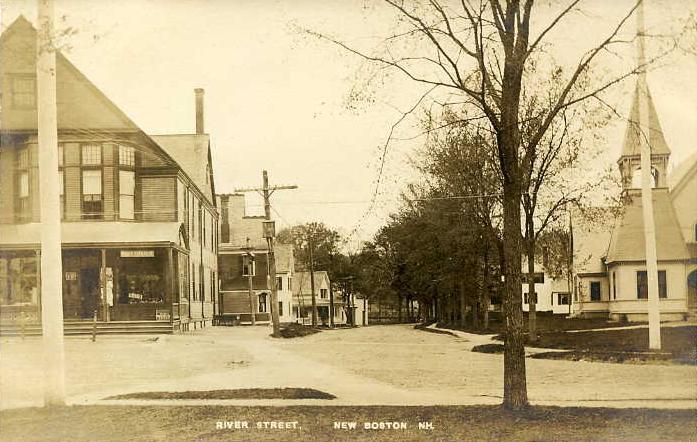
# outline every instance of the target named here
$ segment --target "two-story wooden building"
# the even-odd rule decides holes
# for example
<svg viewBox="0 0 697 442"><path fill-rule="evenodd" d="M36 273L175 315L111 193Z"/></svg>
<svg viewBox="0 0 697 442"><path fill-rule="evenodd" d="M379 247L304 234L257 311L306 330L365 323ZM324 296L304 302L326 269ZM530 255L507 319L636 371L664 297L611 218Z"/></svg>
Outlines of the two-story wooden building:
<svg viewBox="0 0 697 442"><path fill-rule="evenodd" d="M123 328L148 322L156 332L202 326L211 322L216 309L218 216L215 201L209 137L203 130L203 90L196 90L197 129L195 134L150 136L145 133L119 109L65 57L58 52L56 72L57 82L58 147L62 220L64 320L69 324L93 318L96 310L100 324L121 323ZM36 30L21 16L0 36L0 81L2 92L0 120L0 323L5 330L14 325L38 324L40 320L40 177L38 167L36 73Z"/></svg>

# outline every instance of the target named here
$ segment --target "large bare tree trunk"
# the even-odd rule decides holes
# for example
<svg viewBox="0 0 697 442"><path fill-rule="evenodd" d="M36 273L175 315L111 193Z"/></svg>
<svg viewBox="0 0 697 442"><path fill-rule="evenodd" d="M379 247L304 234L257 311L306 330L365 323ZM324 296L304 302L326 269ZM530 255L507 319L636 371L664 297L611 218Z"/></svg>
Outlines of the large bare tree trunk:
<svg viewBox="0 0 697 442"><path fill-rule="evenodd" d="M516 170L517 166L517 145L515 141L515 135L511 134L503 140L506 159L504 165L509 169L504 184L503 206L504 224L504 260L505 290L503 296L503 306L505 322L504 363L504 407L511 409L522 409L528 406L524 344L524 333L522 309L521 264L521 242L520 177Z"/></svg>

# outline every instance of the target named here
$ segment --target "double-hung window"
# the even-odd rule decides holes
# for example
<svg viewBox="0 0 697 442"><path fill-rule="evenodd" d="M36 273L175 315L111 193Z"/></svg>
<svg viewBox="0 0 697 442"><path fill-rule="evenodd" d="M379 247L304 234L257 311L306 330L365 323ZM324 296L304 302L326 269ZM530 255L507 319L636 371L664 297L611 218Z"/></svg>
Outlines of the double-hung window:
<svg viewBox="0 0 697 442"><path fill-rule="evenodd" d="M135 149L131 146L119 145L119 218L123 219L132 220L135 218Z"/></svg>
<svg viewBox="0 0 697 442"><path fill-rule="evenodd" d="M15 109L36 109L36 77L32 75L17 75L12 77L12 104Z"/></svg>
<svg viewBox="0 0 697 442"><path fill-rule="evenodd" d="M646 271L637 271L637 299L648 299L648 279ZM666 270L658 270L659 298L667 298L667 293Z"/></svg>
<svg viewBox="0 0 697 442"><path fill-rule="evenodd" d="M82 183L82 215L83 219L101 219L103 216L103 199L102 176L102 146L99 144L86 144L81 147Z"/></svg>
<svg viewBox="0 0 697 442"><path fill-rule="evenodd" d="M17 152L17 186L18 190L16 202L16 214L18 222L29 221L31 213L30 204L30 191L29 168L29 151L26 147Z"/></svg>
<svg viewBox="0 0 697 442"><path fill-rule="evenodd" d="M601 301L601 286L599 281L591 281L590 284L590 293L591 301Z"/></svg>

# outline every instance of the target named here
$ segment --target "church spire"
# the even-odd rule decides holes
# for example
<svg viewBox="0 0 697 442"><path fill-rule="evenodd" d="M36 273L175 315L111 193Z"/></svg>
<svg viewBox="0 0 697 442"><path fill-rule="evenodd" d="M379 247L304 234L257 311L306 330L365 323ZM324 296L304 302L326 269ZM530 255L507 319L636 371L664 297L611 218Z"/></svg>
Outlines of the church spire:
<svg viewBox="0 0 697 442"><path fill-rule="evenodd" d="M623 189L640 188L640 180L638 176L641 167L641 157L642 145L647 141L650 149L650 161L655 187L667 187L667 164L671 152L666 142L647 82L647 64L645 50L645 36L643 10L643 4L639 9L637 28L637 61L639 70L631 106L621 153L618 162L622 178Z"/></svg>

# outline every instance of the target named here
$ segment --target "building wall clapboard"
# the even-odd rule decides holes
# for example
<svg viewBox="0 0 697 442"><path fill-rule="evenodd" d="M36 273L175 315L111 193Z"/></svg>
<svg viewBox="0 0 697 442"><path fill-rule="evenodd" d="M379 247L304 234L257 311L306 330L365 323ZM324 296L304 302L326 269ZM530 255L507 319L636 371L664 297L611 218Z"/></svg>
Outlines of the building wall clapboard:
<svg viewBox="0 0 697 442"><path fill-rule="evenodd" d="M176 220L176 182L174 177L149 177L145 176L140 178L142 196L142 221L172 221Z"/></svg>
<svg viewBox="0 0 697 442"><path fill-rule="evenodd" d="M0 223L12 223L14 220L14 175L12 172L15 160L15 150L10 146L4 146L0 151Z"/></svg>

